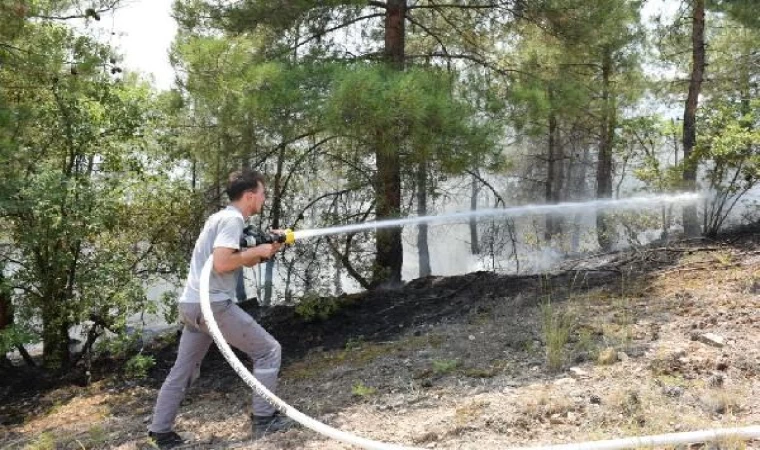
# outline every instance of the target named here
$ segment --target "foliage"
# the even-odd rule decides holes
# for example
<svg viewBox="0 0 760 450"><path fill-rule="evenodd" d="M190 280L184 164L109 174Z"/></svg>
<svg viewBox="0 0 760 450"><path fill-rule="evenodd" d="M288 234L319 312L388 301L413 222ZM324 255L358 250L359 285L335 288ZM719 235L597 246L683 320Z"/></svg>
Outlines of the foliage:
<svg viewBox="0 0 760 450"><path fill-rule="evenodd" d="M438 375L447 374L451 372L460 366L460 361L455 359L453 360L436 360L432 361L433 372Z"/></svg>
<svg viewBox="0 0 760 450"><path fill-rule="evenodd" d="M558 308L553 304L549 295L546 301L541 304L542 330L546 348L546 353L547 367L552 371L559 371L565 361L565 346L568 342L570 334L574 326L575 320L574 316L567 310Z"/></svg>
<svg viewBox="0 0 760 450"><path fill-rule="evenodd" d="M367 397L373 395L377 393L377 389L375 388L364 385L360 380L352 386L352 392L351 390L353 396L362 397Z"/></svg>
<svg viewBox="0 0 760 450"><path fill-rule="evenodd" d="M760 129L754 128L760 118L757 113L760 102L754 100L750 105L748 114L742 114L742 108L737 104L713 102L712 107L704 119L703 133L697 143L695 157L705 162L705 180L711 196L705 201L704 222L705 233L710 236L715 236L721 228L742 196L760 183Z"/></svg>
<svg viewBox="0 0 760 450"><path fill-rule="evenodd" d="M340 309L341 306L336 298L324 298L314 295L305 295L295 307L295 312L306 321L323 320L327 319Z"/></svg>
<svg viewBox="0 0 760 450"><path fill-rule="evenodd" d="M439 164L444 171L455 173L469 166L478 154L482 154L493 148L492 133L488 125L477 124L474 120L474 112L469 105L457 99L452 92L454 79L450 75L435 69L412 69L402 72L371 65L357 65L339 73L334 82L332 93L326 110L328 123L334 129L357 139L359 145L380 146L385 152L401 152L407 165L420 160L431 160ZM414 151L403 151L407 148Z"/></svg>
<svg viewBox="0 0 760 450"><path fill-rule="evenodd" d="M145 297L144 286L163 276L172 279L182 275L187 233L194 228L194 195L183 180L170 175L175 161L160 148L164 112L149 86L139 83L134 76L116 77L110 69L115 59L110 48L85 35L77 34L64 23L28 20L1 50L11 63L0 68L0 147L2 172L0 212L10 244L3 252L4 261L12 261L15 268L9 279L13 287L14 321L20 329L28 330L44 343L44 365L53 370L67 370L75 360L68 350L68 331L76 325L84 325L84 334L95 339L107 329L117 333L124 331L127 318L139 311L149 311L154 307ZM29 340L15 334L15 344ZM52 3L45 14L54 14Z"/></svg>
<svg viewBox="0 0 760 450"><path fill-rule="evenodd" d="M137 354L128 360L125 365L125 377L133 379L141 379L147 377L149 371L155 364L155 358L151 355Z"/></svg>

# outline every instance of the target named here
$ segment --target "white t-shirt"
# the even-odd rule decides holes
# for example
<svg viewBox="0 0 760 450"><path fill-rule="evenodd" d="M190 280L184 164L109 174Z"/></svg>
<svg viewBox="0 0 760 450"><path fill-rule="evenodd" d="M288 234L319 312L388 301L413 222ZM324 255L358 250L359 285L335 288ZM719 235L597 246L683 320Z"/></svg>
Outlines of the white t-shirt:
<svg viewBox="0 0 760 450"><path fill-rule="evenodd" d="M200 303L200 278L203 266L212 254L214 248L220 247L236 249L240 250L240 240L244 227L244 219L242 213L235 207L231 205L209 217L206 222L196 242L191 259L190 268L184 290L178 302L191 303ZM238 271L234 271L221 274L212 269L209 284L210 301L236 300L236 287Z"/></svg>

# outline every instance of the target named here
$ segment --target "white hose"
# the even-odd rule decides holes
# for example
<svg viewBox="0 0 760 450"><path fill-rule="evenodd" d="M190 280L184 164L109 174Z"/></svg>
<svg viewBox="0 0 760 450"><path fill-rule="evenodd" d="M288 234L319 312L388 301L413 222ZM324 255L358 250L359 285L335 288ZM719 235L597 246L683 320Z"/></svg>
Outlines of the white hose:
<svg viewBox="0 0 760 450"><path fill-rule="evenodd" d="M375 450L423 450L416 447L407 447L370 440L336 429L307 416L286 403L263 386L239 360L223 337L213 316L209 295L209 280L214 258L210 255L202 270L200 284L201 307L203 316L213 339L224 357L240 377L259 395L265 399L279 411L302 425L331 438L366 449ZM649 448L661 446L736 439L747 440L760 438L760 425L739 428L716 429L688 432L626 438L581 443L546 446L516 448L512 450L613 450L633 448Z"/></svg>
<svg viewBox="0 0 760 450"><path fill-rule="evenodd" d="M613 450L633 448L659 448L683 444L699 443L735 439L739 439L743 441L760 437L760 426L749 426L751 427L718 429L635 437L579 443L558 445L527 447L511 450Z"/></svg>
<svg viewBox="0 0 760 450"><path fill-rule="evenodd" d="M340 441L367 449L378 450L423 450L418 448L406 447L370 440L333 428L302 413L286 403L271 392L257 380L236 356L229 345L223 337L213 316L210 303L209 292L209 281L211 270L213 266L213 256L210 256L202 269L200 284L201 307L204 318L212 337L224 357L240 377L259 395L265 399L279 411L301 424L319 433Z"/></svg>

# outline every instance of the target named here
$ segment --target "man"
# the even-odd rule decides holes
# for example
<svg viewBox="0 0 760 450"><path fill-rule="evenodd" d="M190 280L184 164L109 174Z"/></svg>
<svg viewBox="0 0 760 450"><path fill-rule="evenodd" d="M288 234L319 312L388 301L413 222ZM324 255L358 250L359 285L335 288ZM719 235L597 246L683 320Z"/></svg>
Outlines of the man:
<svg viewBox="0 0 760 450"><path fill-rule="evenodd" d="M281 360L281 345L251 317L235 304L237 280L240 268L253 266L269 259L279 250L281 243L265 244L241 250L239 244L245 223L250 216L261 212L265 197L264 177L260 174L252 171L239 171L231 173L226 191L230 201L229 206L209 217L195 244L185 288L179 300L179 316L184 325L175 363L160 390L149 430L149 436L160 448L169 448L183 443L182 437L172 430L179 406L190 386L200 374L200 365L213 340L201 313L199 288L202 267L213 253L213 269L210 276L209 293L214 318L227 342L249 355L253 361L253 372L257 379L271 391L275 391ZM258 438L269 432L284 431L295 424L287 418L278 414L266 400L253 394L251 419L254 438Z"/></svg>

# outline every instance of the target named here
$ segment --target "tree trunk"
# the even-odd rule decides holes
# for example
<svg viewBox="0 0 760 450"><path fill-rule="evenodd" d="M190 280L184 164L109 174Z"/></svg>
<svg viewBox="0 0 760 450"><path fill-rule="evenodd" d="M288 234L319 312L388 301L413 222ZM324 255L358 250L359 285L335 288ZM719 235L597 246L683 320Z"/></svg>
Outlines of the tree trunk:
<svg viewBox="0 0 760 450"><path fill-rule="evenodd" d="M376 154L377 162L376 210L378 219L397 217L400 211L400 162L398 152L394 150L388 150L378 149ZM401 282L401 270L403 262L403 251L401 237L401 228L397 227L377 229L376 236L376 245L377 253L373 276L372 287L377 287L384 284L394 285Z"/></svg>
<svg viewBox="0 0 760 450"><path fill-rule="evenodd" d="M283 143L280 147L278 154L276 170L272 186L273 195L271 212L270 215L271 225L273 229L279 229L282 211L282 182L285 158L286 151L286 147ZM261 306L270 306L272 299L273 282L274 258L266 262L266 266L264 286L264 297Z"/></svg>
<svg viewBox="0 0 760 450"><path fill-rule="evenodd" d="M12 307L12 303L9 289L6 289L2 267L0 267L0 331L4 330L12 325L14 320L14 316ZM10 363L5 354L0 355L0 366L5 365L9 367Z"/></svg>
<svg viewBox="0 0 760 450"><path fill-rule="evenodd" d="M469 221L471 252L474 256L480 253L479 242L479 238L477 225L477 221L475 217L471 217ZM471 196L470 207L471 211L476 211L478 206L479 183L476 174L478 174L479 169L475 168L475 173L471 177Z"/></svg>
<svg viewBox="0 0 760 450"><path fill-rule="evenodd" d="M586 185L587 169L590 164L590 152L588 147L584 146L582 159L580 164L580 168L576 176L575 186L577 194L577 199L582 200L587 199ZM578 253L580 248L582 224L584 216L584 212L577 212L574 218L574 227L571 239L571 253Z"/></svg>
<svg viewBox="0 0 760 450"><path fill-rule="evenodd" d="M43 323L43 330L42 334L43 344L43 364L46 369L60 373L64 372L69 366L70 359L69 346L69 336L68 332L69 324L65 320L51 308L42 312ZM57 303L53 301L48 301L51 305Z"/></svg>
<svg viewBox="0 0 760 450"><path fill-rule="evenodd" d="M692 153L696 140L696 113L698 106L698 99L702 84L705 66L705 44L704 39L705 17L705 0L694 0L692 15L692 68L687 99L685 103L683 125L683 141L684 163L683 180L685 189L692 191L696 189L697 161L693 158ZM699 235L701 231L697 215L696 205L689 205L684 207L683 214L683 221L684 231L687 236L694 236Z"/></svg>
<svg viewBox="0 0 760 450"><path fill-rule="evenodd" d="M0 331L12 325L14 318L10 293L10 290L5 287L5 278L1 267L0 269Z"/></svg>
<svg viewBox="0 0 760 450"><path fill-rule="evenodd" d="M333 276L334 296L341 296L344 292L342 284L342 266L340 258L336 255L333 255Z"/></svg>
<svg viewBox="0 0 760 450"><path fill-rule="evenodd" d="M559 193L562 187L562 178L563 178L561 149L557 138L558 126L555 112L550 109L548 122L548 138L547 175L545 195L546 202L551 204L559 202L560 197ZM546 224L545 239L548 241L560 232L561 224L561 216L551 213L546 215ZM550 108L552 103L553 94L551 88L549 92Z"/></svg>
<svg viewBox="0 0 760 450"><path fill-rule="evenodd" d="M610 51L605 49L602 58L602 108L600 136L596 177L597 184L596 191L596 198L601 199L612 198L612 152L616 115L614 100L610 92L610 79L612 72L612 56ZM614 231L609 218L604 211L597 211L597 240L602 250L609 251L614 243Z"/></svg>
<svg viewBox="0 0 760 450"><path fill-rule="evenodd" d="M422 222L418 227L417 243L419 263L419 277L426 277L431 275L430 259L428 241L428 225ZM427 163L424 161L419 164L417 172L417 215L421 217L428 215L427 206Z"/></svg>
<svg viewBox="0 0 760 450"><path fill-rule="evenodd" d="M397 217L401 208L400 163L400 157L397 148L384 148L379 142L376 151L376 167L377 171L376 186L376 197L377 201L376 210L378 219ZM401 282L401 271L403 263L403 251L400 228L377 229L376 236L376 245L377 253L373 276L372 286L376 287L385 284L396 284ZM404 67L405 22L406 0L388 0L386 9L385 22L385 39L384 56L388 65L396 70L403 71Z"/></svg>
<svg viewBox="0 0 760 450"><path fill-rule="evenodd" d="M405 63L405 28L406 0L387 0L386 15L385 14L384 56L387 63L396 70L403 71Z"/></svg>
<svg viewBox="0 0 760 450"><path fill-rule="evenodd" d="M236 297L238 302L243 302L247 300L247 294L245 288L245 280L244 269L240 268L237 272L236 289Z"/></svg>

